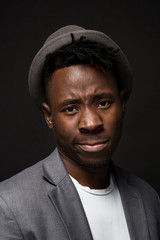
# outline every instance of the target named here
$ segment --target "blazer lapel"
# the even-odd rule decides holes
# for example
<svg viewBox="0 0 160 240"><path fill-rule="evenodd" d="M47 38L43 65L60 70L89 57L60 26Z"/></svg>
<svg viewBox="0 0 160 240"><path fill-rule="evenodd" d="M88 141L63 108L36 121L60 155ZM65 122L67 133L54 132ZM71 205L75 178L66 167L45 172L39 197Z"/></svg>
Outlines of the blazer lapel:
<svg viewBox="0 0 160 240"><path fill-rule="evenodd" d="M47 184L48 188L48 194L60 217L68 234L69 239L80 240L93 240L87 219L77 191L74 186L71 179L66 171L64 166L59 156L57 149L48 157L44 163L43 170L44 174L44 178L52 184Z"/></svg>
<svg viewBox="0 0 160 240"><path fill-rule="evenodd" d="M123 173L125 172L117 167L114 166L112 167L116 182L120 192L122 203L124 210L129 231L131 240L148 240L150 239L149 235L149 231L148 227L147 220L143 203L141 196L139 192L129 181L128 175Z"/></svg>

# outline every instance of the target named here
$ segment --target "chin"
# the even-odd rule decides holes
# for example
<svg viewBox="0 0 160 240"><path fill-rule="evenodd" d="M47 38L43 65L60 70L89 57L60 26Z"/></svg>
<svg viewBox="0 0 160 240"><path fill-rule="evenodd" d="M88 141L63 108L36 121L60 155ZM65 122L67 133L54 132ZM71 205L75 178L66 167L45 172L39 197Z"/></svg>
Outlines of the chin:
<svg viewBox="0 0 160 240"><path fill-rule="evenodd" d="M90 159L78 159L80 160L76 162L83 167L95 169L100 168L102 168L106 166L110 163L110 158L106 157L108 158L102 159L98 159L94 158Z"/></svg>

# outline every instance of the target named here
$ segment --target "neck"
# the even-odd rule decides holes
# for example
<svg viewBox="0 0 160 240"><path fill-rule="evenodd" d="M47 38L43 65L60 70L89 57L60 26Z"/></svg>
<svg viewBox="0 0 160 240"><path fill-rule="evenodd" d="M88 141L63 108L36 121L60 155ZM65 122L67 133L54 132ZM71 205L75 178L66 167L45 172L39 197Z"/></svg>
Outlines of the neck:
<svg viewBox="0 0 160 240"><path fill-rule="evenodd" d="M71 163L65 156L60 153L61 158L65 166L68 173L81 184L81 185L86 186L92 189L104 189L108 187L110 182L109 181L110 179L109 164L110 161L107 162L109 163L105 165L101 167L95 167L93 168L81 166L80 165Z"/></svg>
<svg viewBox="0 0 160 240"><path fill-rule="evenodd" d="M104 189L108 187L109 185L109 175L108 166L104 166L106 167L95 169L87 168L82 168L79 170L78 168L78 171L70 171L69 174L81 184L81 185L86 186L92 189Z"/></svg>

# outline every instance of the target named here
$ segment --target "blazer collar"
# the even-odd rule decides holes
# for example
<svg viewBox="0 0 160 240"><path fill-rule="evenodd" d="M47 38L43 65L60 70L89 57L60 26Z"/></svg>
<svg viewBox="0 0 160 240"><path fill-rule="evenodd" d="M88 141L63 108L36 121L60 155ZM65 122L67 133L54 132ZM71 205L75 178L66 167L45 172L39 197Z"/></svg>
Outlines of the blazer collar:
<svg viewBox="0 0 160 240"><path fill-rule="evenodd" d="M137 187L135 187L132 179L130 174L129 174L123 170L111 163L111 171L113 172L115 179L117 185L119 190L125 215L131 240L143 239L148 240L150 239L149 234L149 229L148 227L146 214L143 202L142 197Z"/></svg>
<svg viewBox="0 0 160 240"><path fill-rule="evenodd" d="M54 185L58 185L68 174L62 161L60 158L57 147L44 161L43 164L43 174L44 178Z"/></svg>
<svg viewBox="0 0 160 240"><path fill-rule="evenodd" d="M44 160L43 165L43 177L51 184L47 184L48 195L57 212L60 217L68 235L68 239L73 240L93 240L89 225L82 205L78 194L71 179L68 174L61 160L57 148L49 157Z"/></svg>

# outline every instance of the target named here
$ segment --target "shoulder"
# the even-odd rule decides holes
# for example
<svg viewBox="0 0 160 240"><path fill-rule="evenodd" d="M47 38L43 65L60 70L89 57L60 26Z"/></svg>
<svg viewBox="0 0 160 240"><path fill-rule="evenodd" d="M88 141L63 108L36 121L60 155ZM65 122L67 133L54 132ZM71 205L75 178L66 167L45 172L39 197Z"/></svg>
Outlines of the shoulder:
<svg viewBox="0 0 160 240"><path fill-rule="evenodd" d="M63 179L63 172L65 176L66 175L65 171L63 171L61 166L62 164L59 158L59 157L58 153L56 148L53 152L44 159L40 161L34 165L24 170L12 177L0 183L0 206L2 201L6 202L12 206L18 208L18 204L22 205L35 202L35 200L38 202L45 198L48 184L46 183L50 182L54 183L53 179L60 178L59 182L60 181L62 176Z"/></svg>
<svg viewBox="0 0 160 240"><path fill-rule="evenodd" d="M17 198L21 196L19 195L26 194L32 191L40 184L42 176L42 165L43 161L40 161L34 165L24 170L10 178L0 183L0 197L7 198L9 199L11 196L11 194L13 199L14 195L16 199Z"/></svg>
<svg viewBox="0 0 160 240"><path fill-rule="evenodd" d="M156 204L159 208L160 206L160 199L158 194L152 186L148 183L139 177L122 169L122 168L115 166L114 165L113 170L114 174L117 182L117 184L121 186L121 188L126 187L127 187L131 195L133 191L134 192L138 192L136 193L139 194L143 200L145 202L149 204L151 203Z"/></svg>
<svg viewBox="0 0 160 240"><path fill-rule="evenodd" d="M16 239L21 239L21 231L19 225L20 219L23 219L24 215L26 218L26 213L31 216L38 202L37 197L36 197L38 192L41 193L40 189L41 185L41 181L42 175L40 174L42 167L42 161L33 166L26 169L12 177L0 183L0 228L3 229L0 235L2 238L1 234L8 237L7 240L11 234Z"/></svg>
<svg viewBox="0 0 160 240"><path fill-rule="evenodd" d="M10 178L1 182L0 185L0 198L8 199L6 200L10 201L10 199L14 200L18 199L26 198L26 200L28 196L33 196L33 199L36 192L41 192L41 189L42 191L44 186L43 175L43 164L52 158L53 160L53 154L52 152L49 156L38 162L32 166L27 168Z"/></svg>
<svg viewBox="0 0 160 240"><path fill-rule="evenodd" d="M12 193L18 190L23 192L27 190L32 189L35 187L37 188L41 183L43 179L43 166L46 162L53 161L54 159L54 152L52 152L52 153L42 160L38 162L32 166L27 168L10 178L1 182L0 185L0 195L3 194L8 193L11 191ZM54 165L53 163L52 165Z"/></svg>

